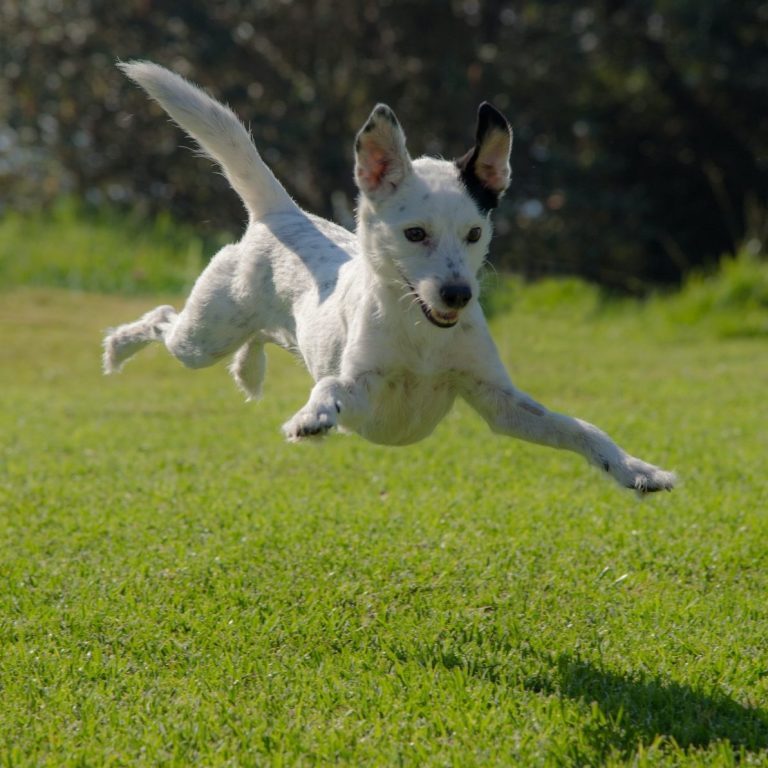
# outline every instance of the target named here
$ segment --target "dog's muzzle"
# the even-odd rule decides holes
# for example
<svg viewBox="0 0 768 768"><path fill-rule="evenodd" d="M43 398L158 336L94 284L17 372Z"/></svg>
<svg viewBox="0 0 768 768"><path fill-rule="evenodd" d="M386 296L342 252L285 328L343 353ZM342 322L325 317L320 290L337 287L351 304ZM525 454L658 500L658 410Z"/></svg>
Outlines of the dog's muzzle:
<svg viewBox="0 0 768 768"><path fill-rule="evenodd" d="M448 312L442 312L431 307L416 294L419 305L426 318L433 324L438 327L443 328L453 327L459 321L459 310L452 310Z"/></svg>
<svg viewBox="0 0 768 768"><path fill-rule="evenodd" d="M429 305L419 297L420 306L428 320L439 327L451 327L458 322L460 311L468 304L472 297L471 288L465 283L451 283L440 287L440 296L442 300L450 309L446 312L440 311Z"/></svg>
<svg viewBox="0 0 768 768"><path fill-rule="evenodd" d="M425 301L399 268L400 277L408 288L411 295L415 297L423 313L430 323L441 328L449 328L455 326L459 319L460 311L468 304L472 297L471 287L463 283L447 284L440 289L441 300L449 307L448 311L442 311L435 308Z"/></svg>

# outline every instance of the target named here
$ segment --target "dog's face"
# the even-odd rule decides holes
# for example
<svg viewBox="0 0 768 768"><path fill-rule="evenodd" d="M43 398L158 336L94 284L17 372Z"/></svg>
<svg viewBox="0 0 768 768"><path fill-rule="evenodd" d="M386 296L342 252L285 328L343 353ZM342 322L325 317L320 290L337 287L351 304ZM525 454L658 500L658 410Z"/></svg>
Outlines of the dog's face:
<svg viewBox="0 0 768 768"><path fill-rule="evenodd" d="M509 184L512 131L506 119L489 104L485 103L479 108L476 144L464 157L454 162L425 157L412 161L407 152L404 134L392 110L383 104L375 108L356 138L356 180L361 193L358 212L359 228L365 255L376 272L386 281L402 287L403 297L412 296L432 324L444 328L455 326L464 308L478 297L477 274L486 256L492 232L490 214Z"/></svg>

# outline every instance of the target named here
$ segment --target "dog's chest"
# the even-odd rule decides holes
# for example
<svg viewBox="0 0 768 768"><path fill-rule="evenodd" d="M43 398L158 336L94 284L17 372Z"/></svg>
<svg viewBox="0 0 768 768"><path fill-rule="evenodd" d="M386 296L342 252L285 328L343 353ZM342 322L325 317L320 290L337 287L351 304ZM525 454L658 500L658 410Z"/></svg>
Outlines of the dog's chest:
<svg viewBox="0 0 768 768"><path fill-rule="evenodd" d="M400 370L384 374L379 382L369 393L369 408L367 418L355 429L365 438L376 443L391 445L404 445L418 441L428 436L450 409L455 398L456 388L452 377L449 373L427 376L406 370Z"/></svg>

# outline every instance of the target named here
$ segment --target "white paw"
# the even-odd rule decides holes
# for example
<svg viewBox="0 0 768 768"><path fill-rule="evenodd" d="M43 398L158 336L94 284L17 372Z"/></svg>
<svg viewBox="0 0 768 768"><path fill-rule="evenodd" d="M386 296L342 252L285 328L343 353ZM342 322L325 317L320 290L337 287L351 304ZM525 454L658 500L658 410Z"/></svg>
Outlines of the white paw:
<svg viewBox="0 0 768 768"><path fill-rule="evenodd" d="M335 407L311 407L307 406L301 410L282 426L282 431L287 440L291 442L298 442L303 440L325 436L329 431L337 425L337 411Z"/></svg>
<svg viewBox="0 0 768 768"><path fill-rule="evenodd" d="M671 491L676 484L676 475L672 472L667 471L636 458L627 456L615 465L611 465L606 462L602 467L607 471L623 486L636 491L640 494L655 492L664 490Z"/></svg>

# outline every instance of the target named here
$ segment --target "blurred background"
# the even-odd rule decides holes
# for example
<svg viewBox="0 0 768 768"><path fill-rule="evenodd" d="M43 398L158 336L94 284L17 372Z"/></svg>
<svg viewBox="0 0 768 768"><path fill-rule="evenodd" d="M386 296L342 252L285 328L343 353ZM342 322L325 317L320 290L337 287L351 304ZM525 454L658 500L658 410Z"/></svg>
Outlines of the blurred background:
<svg viewBox="0 0 768 768"><path fill-rule="evenodd" d="M164 214L206 236L224 231L236 236L246 219L241 204L224 180L186 148L194 146L114 66L116 59L150 58L192 79L229 104L251 128L261 152L294 197L305 207L350 226L354 208L352 139L376 101L389 102L405 127L412 155L460 156L472 143L476 108L485 98L504 111L514 126L513 185L497 215L492 260L497 269L527 276L578 275L620 293L644 294L653 286L679 284L689 272L716 264L724 253L761 253L768 225L768 2L757 0L639 0L594 2L471 0L231 0L172 2L160 0L0 0L0 216L45 213L68 199L84 212L107 209L145 218Z"/></svg>

